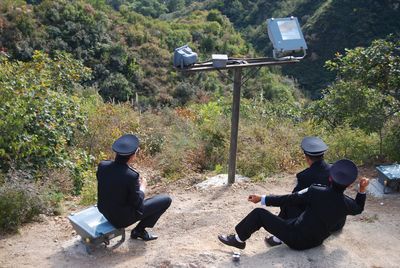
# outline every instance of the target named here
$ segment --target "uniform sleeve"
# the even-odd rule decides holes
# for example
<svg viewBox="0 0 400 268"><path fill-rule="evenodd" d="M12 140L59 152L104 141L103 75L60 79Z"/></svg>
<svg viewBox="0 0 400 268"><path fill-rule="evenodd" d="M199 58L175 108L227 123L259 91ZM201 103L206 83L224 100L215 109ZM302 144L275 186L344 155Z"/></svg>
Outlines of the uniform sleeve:
<svg viewBox="0 0 400 268"><path fill-rule="evenodd" d="M136 209L136 212L141 215L143 214L143 209L144 191L143 193L140 189L139 176L137 173L137 177L131 180L132 182L129 188L130 188L129 197L129 203L133 205Z"/></svg>
<svg viewBox="0 0 400 268"><path fill-rule="evenodd" d="M307 170L304 170L296 175L297 180L297 184L293 190L292 193L297 192L306 188L310 186L311 184L311 182L309 178Z"/></svg>
<svg viewBox="0 0 400 268"><path fill-rule="evenodd" d="M364 209L364 207L366 199L366 194L361 193L357 193L356 199L354 200L347 196L346 197L346 203L349 215L356 215L361 213Z"/></svg>
<svg viewBox="0 0 400 268"><path fill-rule="evenodd" d="M310 202L311 194L309 190L311 188L307 188L302 190L301 191L286 195L275 196L275 195L266 196L265 199L265 205L268 206L275 206L277 207L299 205L305 205L309 203Z"/></svg>

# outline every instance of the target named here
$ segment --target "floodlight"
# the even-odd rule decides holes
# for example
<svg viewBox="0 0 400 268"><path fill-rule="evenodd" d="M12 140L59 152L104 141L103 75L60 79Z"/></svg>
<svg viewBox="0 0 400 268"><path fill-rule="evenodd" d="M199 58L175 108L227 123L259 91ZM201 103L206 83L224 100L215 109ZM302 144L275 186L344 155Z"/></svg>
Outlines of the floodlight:
<svg viewBox="0 0 400 268"><path fill-rule="evenodd" d="M196 63L198 59L198 57L197 53L193 52L189 46L188 45L184 45L184 46L176 48L174 51L174 57L173 62L174 66L178 68L179 66L182 70L182 68L187 67Z"/></svg>
<svg viewBox="0 0 400 268"><path fill-rule="evenodd" d="M303 52L303 56L298 58L305 58L307 46L303 35L297 17L291 17L289 18L275 18L267 19L268 35L272 43L274 48L273 53L274 58L281 59L285 59L292 58L294 57L284 57L291 54L299 52Z"/></svg>

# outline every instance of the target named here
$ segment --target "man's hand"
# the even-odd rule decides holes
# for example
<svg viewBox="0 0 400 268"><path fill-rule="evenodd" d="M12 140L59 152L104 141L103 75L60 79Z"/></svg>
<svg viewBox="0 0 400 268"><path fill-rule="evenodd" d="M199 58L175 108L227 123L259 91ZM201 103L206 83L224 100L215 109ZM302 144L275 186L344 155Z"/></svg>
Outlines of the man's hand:
<svg viewBox="0 0 400 268"><path fill-rule="evenodd" d="M369 185L369 179L364 177L360 179L359 188L359 192L361 193L365 193L368 185Z"/></svg>
<svg viewBox="0 0 400 268"><path fill-rule="evenodd" d="M145 178L141 177L140 178L139 182L140 184L140 190L143 192L145 192L147 185L147 180Z"/></svg>
<svg viewBox="0 0 400 268"><path fill-rule="evenodd" d="M260 195L252 194L254 195L249 195L248 200L249 201L255 203L257 203L261 201L261 197Z"/></svg>

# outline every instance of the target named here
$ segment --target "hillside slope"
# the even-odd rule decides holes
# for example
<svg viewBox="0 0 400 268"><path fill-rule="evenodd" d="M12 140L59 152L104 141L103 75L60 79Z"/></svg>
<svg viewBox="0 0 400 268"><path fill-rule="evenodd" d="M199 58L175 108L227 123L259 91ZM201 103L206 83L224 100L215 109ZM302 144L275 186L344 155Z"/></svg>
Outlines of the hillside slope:
<svg viewBox="0 0 400 268"><path fill-rule="evenodd" d="M308 52L309 56L298 65L284 67L285 74L295 77L303 87L315 96L330 82L334 79L335 74L327 72L323 67L326 60L332 59L336 52L344 52L345 48L353 48L359 46L368 46L372 40L386 37L391 34L398 38L400 37L400 2L396 0L377 1L373 0L288 0L280 1L258 0L249 1L241 0L233 1L212 1L208 4L208 8L218 8L223 14L227 15L237 28L239 28L258 51L266 55L271 55L271 49L266 31L265 20L270 17L279 17L294 16L298 17L302 26L309 48Z"/></svg>

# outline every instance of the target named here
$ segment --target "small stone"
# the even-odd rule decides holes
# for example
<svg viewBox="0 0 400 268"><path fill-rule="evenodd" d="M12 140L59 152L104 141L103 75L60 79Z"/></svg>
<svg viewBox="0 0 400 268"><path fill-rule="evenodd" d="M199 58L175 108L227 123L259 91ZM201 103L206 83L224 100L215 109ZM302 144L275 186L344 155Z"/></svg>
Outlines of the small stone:
<svg viewBox="0 0 400 268"><path fill-rule="evenodd" d="M380 205L384 205L383 201L382 203L381 201Z"/></svg>
<svg viewBox="0 0 400 268"><path fill-rule="evenodd" d="M239 262L240 260L240 253L234 253L232 256L232 260L235 262Z"/></svg>

